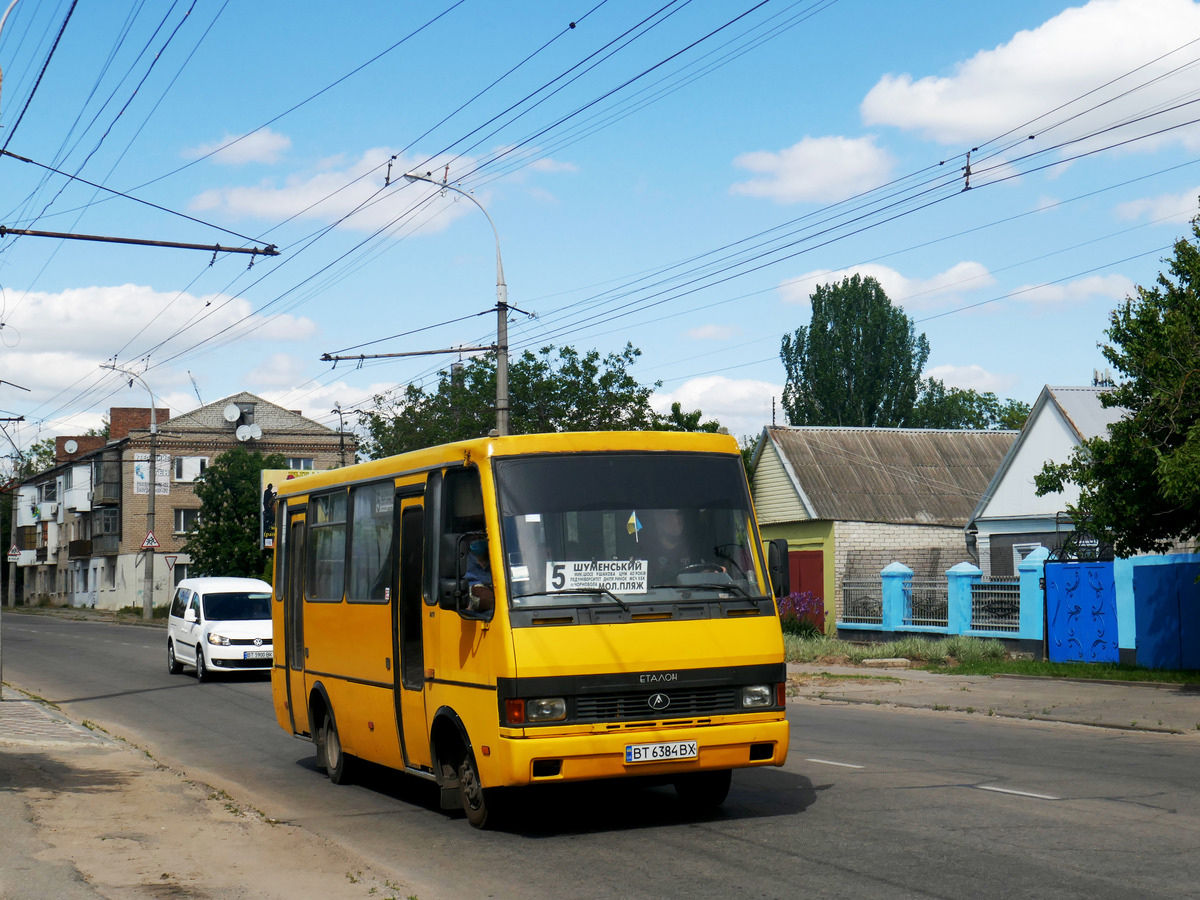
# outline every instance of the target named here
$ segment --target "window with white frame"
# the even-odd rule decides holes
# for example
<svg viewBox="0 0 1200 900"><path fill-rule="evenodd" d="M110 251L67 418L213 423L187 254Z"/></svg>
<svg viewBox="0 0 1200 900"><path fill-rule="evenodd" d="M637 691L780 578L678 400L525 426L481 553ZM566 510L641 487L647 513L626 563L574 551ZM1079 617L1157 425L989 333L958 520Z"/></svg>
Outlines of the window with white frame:
<svg viewBox="0 0 1200 900"><path fill-rule="evenodd" d="M287 458L287 468L293 470L313 470L314 458L308 457L298 457L296 458Z"/></svg>
<svg viewBox="0 0 1200 900"><path fill-rule="evenodd" d="M189 533L195 531L199 520L199 509L192 509L178 508L174 510L174 531L178 534Z"/></svg>
<svg viewBox="0 0 1200 900"><path fill-rule="evenodd" d="M208 464L208 457L196 456L174 456L174 480L178 482L194 482L204 474Z"/></svg>
<svg viewBox="0 0 1200 900"><path fill-rule="evenodd" d="M1042 545L1036 542L1029 543L1014 543L1012 547L1013 557L1013 571L1016 573L1020 564L1024 559L1027 556Z"/></svg>

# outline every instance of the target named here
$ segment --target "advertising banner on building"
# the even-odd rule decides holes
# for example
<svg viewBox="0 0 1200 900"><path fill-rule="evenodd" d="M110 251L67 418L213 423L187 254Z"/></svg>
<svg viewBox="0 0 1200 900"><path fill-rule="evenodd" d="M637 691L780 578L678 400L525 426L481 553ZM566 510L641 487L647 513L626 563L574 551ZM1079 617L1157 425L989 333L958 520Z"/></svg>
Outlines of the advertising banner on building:
<svg viewBox="0 0 1200 900"><path fill-rule="evenodd" d="M264 549L273 549L275 545L276 525L276 487L282 482L314 474L324 470L271 470L263 469L261 473L261 480L260 484L262 501L260 511L260 546Z"/></svg>
<svg viewBox="0 0 1200 900"><path fill-rule="evenodd" d="M134 494L139 495L149 495L150 469L150 454L146 452L134 453L133 478ZM155 453L155 496L169 495L170 490L171 459L169 454Z"/></svg>

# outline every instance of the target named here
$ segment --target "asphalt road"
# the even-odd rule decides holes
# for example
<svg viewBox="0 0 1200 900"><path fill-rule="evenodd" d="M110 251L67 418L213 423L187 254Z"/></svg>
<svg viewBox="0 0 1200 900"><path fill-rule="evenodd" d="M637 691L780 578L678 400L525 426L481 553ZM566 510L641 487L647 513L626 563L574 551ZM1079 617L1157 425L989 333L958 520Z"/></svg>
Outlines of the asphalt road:
<svg viewBox="0 0 1200 900"><path fill-rule="evenodd" d="M736 772L730 798L719 813L700 819L683 816L670 789L607 783L518 794L514 820L506 830L480 832L440 809L429 785L373 768L361 784L334 787L314 766L312 745L287 736L275 722L267 679L251 675L199 685L190 674L168 676L162 629L6 615L3 626L3 679L58 704L73 718L93 721L268 814L309 828L400 874L422 900L444 897L798 897L895 898L918 897L1196 897L1200 837L1199 742L1169 736L883 708L797 702L791 707L792 749L787 767Z"/></svg>

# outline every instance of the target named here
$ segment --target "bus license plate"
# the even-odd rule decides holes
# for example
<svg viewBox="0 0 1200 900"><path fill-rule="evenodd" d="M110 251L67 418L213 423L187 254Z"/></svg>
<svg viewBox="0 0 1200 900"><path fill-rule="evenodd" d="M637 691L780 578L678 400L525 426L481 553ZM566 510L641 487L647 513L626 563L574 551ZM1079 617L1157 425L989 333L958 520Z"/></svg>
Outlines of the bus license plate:
<svg viewBox="0 0 1200 900"><path fill-rule="evenodd" d="M698 758L698 745L696 741L679 741L672 742L648 744L626 745L625 752L625 760L626 764L633 763L684 760Z"/></svg>
<svg viewBox="0 0 1200 900"><path fill-rule="evenodd" d="M262 659L271 658L273 651L269 650L248 650L244 652L244 659Z"/></svg>

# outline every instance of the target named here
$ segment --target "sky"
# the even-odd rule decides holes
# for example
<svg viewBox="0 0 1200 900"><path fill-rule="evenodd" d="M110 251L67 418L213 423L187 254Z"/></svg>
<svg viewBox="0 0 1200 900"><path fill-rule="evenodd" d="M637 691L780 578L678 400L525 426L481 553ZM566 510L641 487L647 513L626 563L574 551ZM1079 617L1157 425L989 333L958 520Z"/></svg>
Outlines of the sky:
<svg viewBox="0 0 1200 900"><path fill-rule="evenodd" d="M609 354L631 344L642 352L631 371L663 411L675 400L743 437L785 420L780 339L810 321L813 287L857 273L874 277L931 344L926 374L951 385L1032 403L1044 385L1091 385L1111 312L1140 286L1152 286L1197 212L1200 182L1200 4L1184 0L1097 0L1081 5L1035 0L980 5L934 0L696 0L398 4L393 2L241 4L212 0L167 3L16 0L0 31L0 420L16 445L99 427L110 406L148 406L150 392L175 416L246 390L335 428L412 383L428 387L463 352L331 362L321 358L490 346L496 339L497 249L507 289L511 354L552 346ZM14 230L135 239L159 245L59 239ZM278 255L229 252L229 248L276 248ZM413 171L454 189L402 177Z"/></svg>

